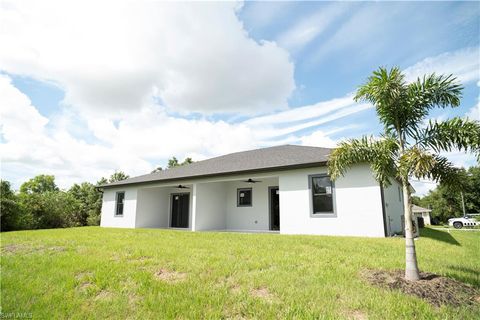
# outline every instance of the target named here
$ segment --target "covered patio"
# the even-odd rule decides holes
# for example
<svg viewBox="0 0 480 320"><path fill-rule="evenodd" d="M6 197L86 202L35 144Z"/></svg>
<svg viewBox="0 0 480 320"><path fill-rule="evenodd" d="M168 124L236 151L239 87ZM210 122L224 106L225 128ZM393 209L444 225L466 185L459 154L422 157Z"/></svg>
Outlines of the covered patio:
<svg viewBox="0 0 480 320"><path fill-rule="evenodd" d="M147 186L138 189L135 226L146 228L176 228L194 231L216 230L256 232L279 231L280 226L278 177L266 176L257 176L225 180L215 180L192 183L177 183L169 185L155 186Z"/></svg>

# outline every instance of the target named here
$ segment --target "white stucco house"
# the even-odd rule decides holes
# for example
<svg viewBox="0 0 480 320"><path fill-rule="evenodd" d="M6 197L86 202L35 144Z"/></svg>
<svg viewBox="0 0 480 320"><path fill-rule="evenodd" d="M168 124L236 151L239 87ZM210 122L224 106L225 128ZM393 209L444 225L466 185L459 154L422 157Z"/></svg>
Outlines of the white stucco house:
<svg viewBox="0 0 480 320"><path fill-rule="evenodd" d="M193 231L218 230L256 232L278 232L282 234L343 235L355 236L384 237L402 233L403 198L399 183L393 179L389 187L383 189L374 178L368 164L357 165L349 170L344 177L331 181L327 173L327 159L333 149L290 145L286 145L229 154L202 161L101 186L103 197L101 227L144 228L175 228Z"/></svg>
<svg viewBox="0 0 480 320"><path fill-rule="evenodd" d="M425 208L416 205L412 205L412 212L414 216L418 219L419 218L423 218L425 226L426 225L431 225L430 212L433 210Z"/></svg>

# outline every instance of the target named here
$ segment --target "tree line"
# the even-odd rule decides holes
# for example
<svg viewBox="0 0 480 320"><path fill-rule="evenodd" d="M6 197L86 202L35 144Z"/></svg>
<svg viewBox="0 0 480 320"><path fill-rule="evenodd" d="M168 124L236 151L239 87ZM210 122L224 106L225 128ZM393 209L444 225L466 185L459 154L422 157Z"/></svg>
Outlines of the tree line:
<svg viewBox="0 0 480 320"><path fill-rule="evenodd" d="M84 182L72 185L68 190L62 190L57 186L54 175L39 175L23 183L17 193L13 190L10 181L1 180L0 199L0 219L1 231L74 227L99 225L102 205L102 193L97 186L127 179L128 175L121 171L116 171L108 179L103 177L95 184ZM183 162L179 162L175 156L168 160L167 169L192 163L192 158L186 158ZM163 169L159 167L152 172L158 172Z"/></svg>
<svg viewBox="0 0 480 320"><path fill-rule="evenodd" d="M480 166L474 166L466 170L462 170L460 174L462 183L461 185L456 185L453 187L449 185L440 183L436 188L423 197L413 197L412 201L413 203L422 207L432 209L431 216L437 223L445 223L449 218L463 216L462 199L462 192L463 195L466 213L480 213Z"/></svg>
<svg viewBox="0 0 480 320"><path fill-rule="evenodd" d="M18 192L14 192L9 181L1 180L0 212L1 231L54 228L74 227L92 225L99 225L102 202L102 193L96 186L126 179L128 175L120 171L113 174L108 178L102 178L95 184L84 182L72 185L68 190L62 190L57 186L54 175L39 175L23 183Z"/></svg>

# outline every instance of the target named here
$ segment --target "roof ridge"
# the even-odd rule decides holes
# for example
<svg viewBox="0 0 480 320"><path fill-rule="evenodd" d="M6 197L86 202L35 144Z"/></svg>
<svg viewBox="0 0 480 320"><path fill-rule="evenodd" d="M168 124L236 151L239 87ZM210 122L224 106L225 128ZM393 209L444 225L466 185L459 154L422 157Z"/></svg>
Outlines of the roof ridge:
<svg viewBox="0 0 480 320"><path fill-rule="evenodd" d="M160 171L137 176L115 183L108 184L111 186L123 184L127 184L158 181L172 179L195 177L216 174L225 174L253 170L260 170L298 166L313 165L326 162L332 149L320 147L285 144L280 145L234 152L198 161L192 163L165 169Z"/></svg>

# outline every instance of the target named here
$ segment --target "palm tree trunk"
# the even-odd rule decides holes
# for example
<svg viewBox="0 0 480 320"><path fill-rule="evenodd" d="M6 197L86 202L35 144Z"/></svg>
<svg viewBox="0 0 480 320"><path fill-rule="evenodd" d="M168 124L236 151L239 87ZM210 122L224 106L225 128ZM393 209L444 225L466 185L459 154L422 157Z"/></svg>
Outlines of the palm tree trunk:
<svg viewBox="0 0 480 320"><path fill-rule="evenodd" d="M402 181L404 204L405 230L406 252L406 259L405 280L416 281L420 279L420 276L417 261L414 238L413 237L412 209L411 204L411 197L408 182L408 178L403 178Z"/></svg>

